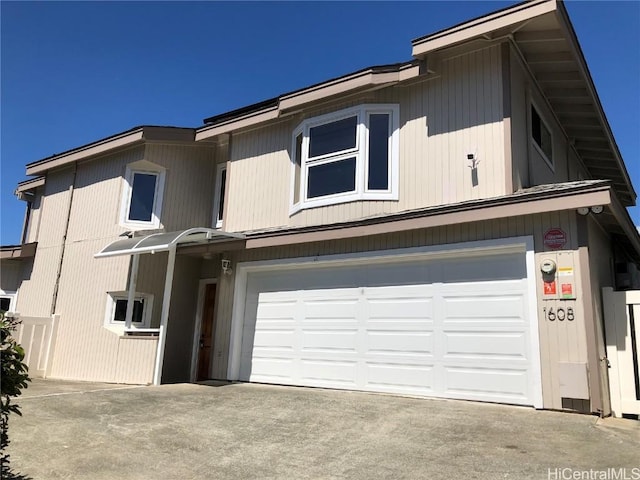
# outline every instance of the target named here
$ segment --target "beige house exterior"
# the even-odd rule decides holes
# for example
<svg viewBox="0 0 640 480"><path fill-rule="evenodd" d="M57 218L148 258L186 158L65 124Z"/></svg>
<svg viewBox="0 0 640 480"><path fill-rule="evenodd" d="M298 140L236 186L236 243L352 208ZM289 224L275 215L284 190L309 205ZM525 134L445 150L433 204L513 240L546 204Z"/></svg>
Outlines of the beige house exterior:
<svg viewBox="0 0 640 480"><path fill-rule="evenodd" d="M31 179L21 183L15 193L28 204L22 246L2 247L2 291L11 295L11 308L27 319L55 319L39 352L43 374L53 378L139 384L221 379L362 390L529 405L540 408L611 414L602 288L634 288L633 270L640 262L640 238L625 209L637 200L563 4L554 0L534 0L413 41L411 62L367 69L258 104L210 118L198 129L144 126L26 165Z"/></svg>

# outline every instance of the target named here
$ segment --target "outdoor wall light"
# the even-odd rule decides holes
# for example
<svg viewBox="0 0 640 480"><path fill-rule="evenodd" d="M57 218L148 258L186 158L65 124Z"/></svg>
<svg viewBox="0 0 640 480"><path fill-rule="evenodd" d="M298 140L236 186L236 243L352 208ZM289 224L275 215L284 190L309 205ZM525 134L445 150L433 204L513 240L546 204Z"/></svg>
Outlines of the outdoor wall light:
<svg viewBox="0 0 640 480"><path fill-rule="evenodd" d="M223 274L231 275L232 271L231 266L231 261L228 259L222 259L221 263L222 269Z"/></svg>
<svg viewBox="0 0 640 480"><path fill-rule="evenodd" d="M603 212L604 208L602 205L598 205L596 206L592 206L591 208L591 212L595 214L599 214Z"/></svg>
<svg viewBox="0 0 640 480"><path fill-rule="evenodd" d="M590 212L589 207L580 207L577 209L577 213L580 215L585 216Z"/></svg>
<svg viewBox="0 0 640 480"><path fill-rule="evenodd" d="M604 208L602 205L595 205L597 206L587 207L579 207L576 212L580 215L585 216L589 214L589 212L591 212L595 214L599 214L603 212Z"/></svg>

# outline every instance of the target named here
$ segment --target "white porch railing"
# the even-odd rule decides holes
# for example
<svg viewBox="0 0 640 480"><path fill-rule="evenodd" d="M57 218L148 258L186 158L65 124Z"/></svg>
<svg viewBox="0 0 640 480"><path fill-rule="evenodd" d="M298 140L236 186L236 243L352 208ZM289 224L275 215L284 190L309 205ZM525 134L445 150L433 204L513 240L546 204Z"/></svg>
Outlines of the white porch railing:
<svg viewBox="0 0 640 480"><path fill-rule="evenodd" d="M55 345L56 332L59 321L59 315L55 315L51 317L20 317L20 323L14 337L17 341L25 350L25 357L24 362L29 368L29 377L46 377L49 369Z"/></svg>
<svg viewBox="0 0 640 480"><path fill-rule="evenodd" d="M620 418L623 414L640 415L640 290L616 292L611 288L603 288L603 295L605 314L605 324L607 357L610 363L609 380L611 399L611 408L614 415Z"/></svg>

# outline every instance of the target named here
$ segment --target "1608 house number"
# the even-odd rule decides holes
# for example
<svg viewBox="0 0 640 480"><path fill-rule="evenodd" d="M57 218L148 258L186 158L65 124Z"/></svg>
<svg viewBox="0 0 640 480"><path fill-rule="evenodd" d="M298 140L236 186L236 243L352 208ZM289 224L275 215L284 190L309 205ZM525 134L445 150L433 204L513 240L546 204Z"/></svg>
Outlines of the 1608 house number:
<svg viewBox="0 0 640 480"><path fill-rule="evenodd" d="M553 307L544 307L543 312L545 320L552 321L573 321L575 317L574 315L574 311L572 307L554 309Z"/></svg>

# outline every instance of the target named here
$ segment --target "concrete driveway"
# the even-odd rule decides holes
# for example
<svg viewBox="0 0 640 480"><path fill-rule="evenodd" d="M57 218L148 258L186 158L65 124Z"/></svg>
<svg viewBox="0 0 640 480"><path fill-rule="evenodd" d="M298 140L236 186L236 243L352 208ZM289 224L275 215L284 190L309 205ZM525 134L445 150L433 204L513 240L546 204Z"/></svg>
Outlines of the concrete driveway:
<svg viewBox="0 0 640 480"><path fill-rule="evenodd" d="M595 476L568 477L576 471L605 471L624 467L626 476L605 478L640 478L640 423L632 420L600 420L596 417L471 402L421 399L363 393L244 384L213 386L184 384L155 387L135 387L36 380L20 400L24 416L10 418L11 462L14 471L32 479L315 479L331 478L368 479L388 478L393 479L523 479L604 478Z"/></svg>

